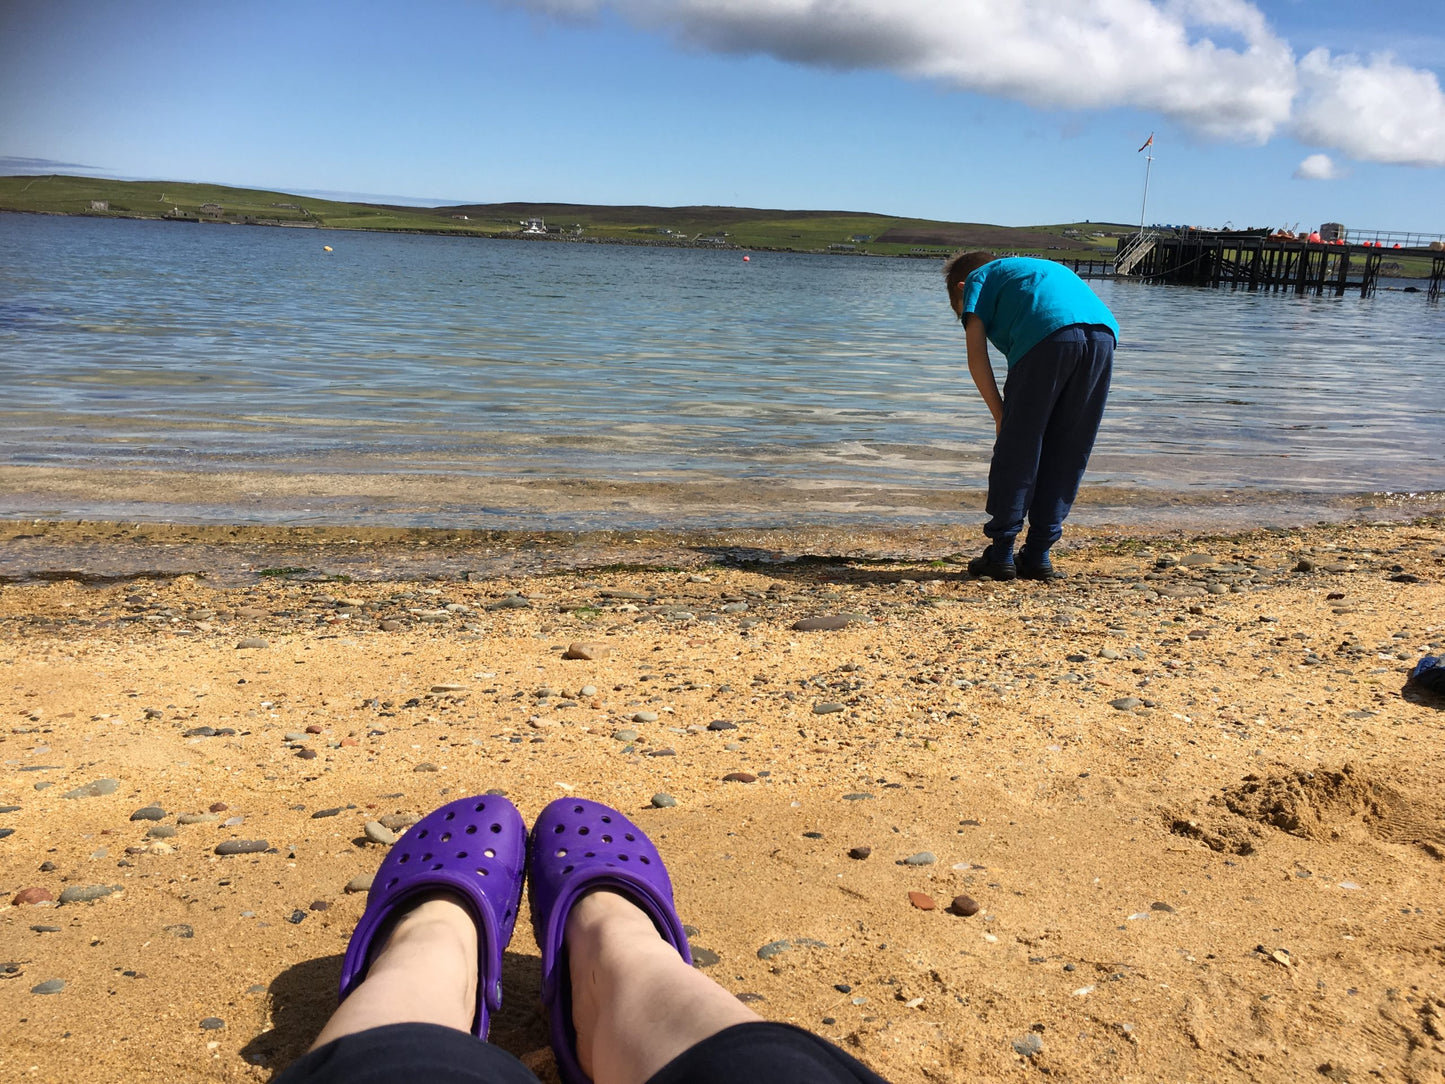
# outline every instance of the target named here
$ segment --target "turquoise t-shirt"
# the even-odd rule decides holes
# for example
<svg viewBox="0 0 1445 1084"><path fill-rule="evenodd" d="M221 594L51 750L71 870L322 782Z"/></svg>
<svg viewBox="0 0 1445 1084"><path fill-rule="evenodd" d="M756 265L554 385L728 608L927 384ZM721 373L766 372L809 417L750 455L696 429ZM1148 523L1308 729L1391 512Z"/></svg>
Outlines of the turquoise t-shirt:
<svg viewBox="0 0 1445 1084"><path fill-rule="evenodd" d="M988 340L1005 356L1010 369L1044 338L1065 327L1081 324L1101 325L1110 329L1117 343L1119 327L1111 312L1083 280L1066 266L1050 260L1025 257L1012 257L991 261L969 274L963 284L963 313L974 313L983 323Z"/></svg>

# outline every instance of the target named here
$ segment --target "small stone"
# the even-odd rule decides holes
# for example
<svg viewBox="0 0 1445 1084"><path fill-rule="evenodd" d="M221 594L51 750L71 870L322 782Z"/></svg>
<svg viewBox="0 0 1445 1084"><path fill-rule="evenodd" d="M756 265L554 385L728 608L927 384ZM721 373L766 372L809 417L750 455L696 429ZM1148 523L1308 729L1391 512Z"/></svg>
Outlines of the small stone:
<svg viewBox="0 0 1445 1084"><path fill-rule="evenodd" d="M1294 567L1294 572L1306 573L1313 572L1316 568L1315 562L1306 558L1301 558Z"/></svg>
<svg viewBox="0 0 1445 1084"><path fill-rule="evenodd" d="M763 945L757 952L758 959L769 960L793 948L792 942L785 940L780 940Z"/></svg>
<svg viewBox="0 0 1445 1084"><path fill-rule="evenodd" d="M612 653L612 649L609 645L589 642L574 642L569 644L563 655L563 659L589 661L596 661L608 658Z"/></svg>
<svg viewBox="0 0 1445 1084"><path fill-rule="evenodd" d="M638 737L638 731L631 728L622 728L613 732L612 738L618 742L627 743L635 742Z"/></svg>
<svg viewBox="0 0 1445 1084"><path fill-rule="evenodd" d="M937 862L936 856L931 852L926 851L919 852L902 860L903 864L914 866L922 866L931 865Z"/></svg>
<svg viewBox="0 0 1445 1084"><path fill-rule="evenodd" d="M675 750L669 747L659 748L661 749L648 750L644 755L650 757L671 757L676 755Z"/></svg>
<svg viewBox="0 0 1445 1084"><path fill-rule="evenodd" d="M736 782L748 784L756 781L758 777L752 773L746 772L733 772L723 776L723 781Z"/></svg>
<svg viewBox="0 0 1445 1084"><path fill-rule="evenodd" d="M712 720L707 726L707 730L715 732L729 731L738 729L736 724L730 721L718 719L719 720Z"/></svg>
<svg viewBox="0 0 1445 1084"><path fill-rule="evenodd" d="M331 807L314 812L311 816L311 819L322 819L337 816L343 811L342 807Z"/></svg>
<svg viewBox="0 0 1445 1084"><path fill-rule="evenodd" d="M631 721L635 723L653 723L658 721L658 714L651 711L638 711L631 717Z"/></svg>
<svg viewBox="0 0 1445 1084"><path fill-rule="evenodd" d="M865 845L859 845L853 847L848 851L848 855L851 859L858 860L866 860L871 854L871 846Z"/></svg>
<svg viewBox="0 0 1445 1084"><path fill-rule="evenodd" d="M228 810L228 805L224 802L217 801L219 802L212 803L208 808L210 813L220 813Z"/></svg>
<svg viewBox="0 0 1445 1084"><path fill-rule="evenodd" d="M311 748L300 748L295 754L297 758L306 760L315 759L318 755L316 750Z"/></svg>
<svg viewBox="0 0 1445 1084"><path fill-rule="evenodd" d="M420 817L415 814L407 813L386 814L378 819L381 824L395 832L399 832L417 823ZM493 791L488 791L487 794L500 793Z"/></svg>
<svg viewBox="0 0 1445 1084"><path fill-rule="evenodd" d="M1100 650L1099 655L1103 658L1116 661L1123 658L1122 653L1114 648L1106 646Z"/></svg>
<svg viewBox="0 0 1445 1084"><path fill-rule="evenodd" d="M1120 711L1130 711L1142 705L1141 699L1130 696L1126 696L1109 701L1110 706Z"/></svg>
<svg viewBox="0 0 1445 1084"><path fill-rule="evenodd" d="M820 715L838 713L846 710L846 706L840 703L832 702L821 702L814 705L812 709L813 714Z"/></svg>
<svg viewBox="0 0 1445 1084"><path fill-rule="evenodd" d="M50 889L40 886L21 889L12 900L12 904L16 906L32 905L55 900L55 896Z"/></svg>
<svg viewBox="0 0 1445 1084"><path fill-rule="evenodd" d="M208 1017L202 1019L199 1023L200 1028L204 1030L217 1030L225 1027L225 1023L223 1019L216 1017Z"/></svg>
<svg viewBox="0 0 1445 1084"><path fill-rule="evenodd" d="M963 917L970 917L977 914L981 909L980 904L969 895L964 894L955 897L950 904L949 910L956 915Z"/></svg>
<svg viewBox="0 0 1445 1084"><path fill-rule="evenodd" d="M798 631L831 631L840 630L852 624L856 619L850 616L842 615L829 615L802 618L791 625L791 629Z"/></svg>
<svg viewBox="0 0 1445 1084"><path fill-rule="evenodd" d="M40 983L31 988L31 993L38 995L47 995L61 992L65 987L65 981L58 979L51 979Z"/></svg>
<svg viewBox="0 0 1445 1084"><path fill-rule="evenodd" d="M61 796L66 799L76 799L114 794L119 785L118 780L111 778L104 778L74 789Z"/></svg>
<svg viewBox="0 0 1445 1084"><path fill-rule="evenodd" d="M135 810L130 816L130 821L161 821L166 815L164 809L156 805L152 805Z"/></svg>
<svg viewBox="0 0 1445 1084"><path fill-rule="evenodd" d="M374 879L374 874L359 874L351 879L344 887L344 891L349 894L353 894L363 892L368 892L372 886Z"/></svg>
<svg viewBox="0 0 1445 1084"><path fill-rule="evenodd" d="M250 637L242 640L237 645L237 650L248 649L264 649L269 648L270 644L267 640L257 637Z"/></svg>
<svg viewBox="0 0 1445 1084"><path fill-rule="evenodd" d="M700 969L714 966L720 962L720 956L714 951L704 948L692 948L693 966Z"/></svg>
<svg viewBox="0 0 1445 1084"><path fill-rule="evenodd" d="M213 853L223 856L260 853L267 851L271 846L267 840L249 840L231 839L223 842L216 846Z"/></svg>
<svg viewBox="0 0 1445 1084"><path fill-rule="evenodd" d="M1016 1053L1024 1057L1032 1058L1042 1053L1043 1047L1041 1037L1036 1033L1031 1033L1012 1039L1011 1044Z"/></svg>
<svg viewBox="0 0 1445 1084"><path fill-rule="evenodd" d="M396 833L378 821L367 821L364 826L363 833L366 839L370 842L383 845L390 845L396 843L399 837Z"/></svg>
<svg viewBox="0 0 1445 1084"><path fill-rule="evenodd" d="M429 762L422 762L413 768L413 773L435 773L439 771L438 767L434 764Z"/></svg>
<svg viewBox="0 0 1445 1084"><path fill-rule="evenodd" d="M747 1004L762 1002L767 999L761 994L754 992L741 992L736 995L736 999L741 1002Z"/></svg>
<svg viewBox="0 0 1445 1084"><path fill-rule="evenodd" d="M466 684L447 683L432 685L429 691L434 694L452 694L465 691L469 688Z"/></svg>
<svg viewBox="0 0 1445 1084"><path fill-rule="evenodd" d="M655 808L671 808L677 806L677 801L673 796L660 792L653 795L651 799L651 805Z"/></svg>
<svg viewBox="0 0 1445 1084"><path fill-rule="evenodd" d="M194 936L194 929L192 925L181 923L163 926L163 932L173 937L180 939L192 939Z"/></svg>
<svg viewBox="0 0 1445 1084"><path fill-rule="evenodd" d="M873 794L865 792L855 792L842 795L842 800L847 801L854 801L869 800L875 797Z"/></svg>
<svg viewBox="0 0 1445 1084"><path fill-rule="evenodd" d="M58 901L62 904L78 902L91 902L108 896L120 890L120 886L102 885L93 885L89 886L72 886L62 890Z"/></svg>
<svg viewBox="0 0 1445 1084"><path fill-rule="evenodd" d="M146 838L161 839L174 838L177 834L177 830L176 826L156 824L151 826L146 833Z"/></svg>
<svg viewBox="0 0 1445 1084"><path fill-rule="evenodd" d="M909 891L908 897L912 905L919 910L928 911L933 911L936 907L936 903L931 897L924 893L919 891Z"/></svg>
<svg viewBox="0 0 1445 1084"><path fill-rule="evenodd" d="M330 909L331 905L328 901L320 900L314 900L308 906L308 910L315 912L324 912Z"/></svg>
<svg viewBox="0 0 1445 1084"><path fill-rule="evenodd" d="M212 823L219 819L216 814L208 813L188 813L177 816L177 824L184 826L206 823Z"/></svg>
<svg viewBox="0 0 1445 1084"><path fill-rule="evenodd" d="M1166 902L1156 901L1151 904L1151 910L1158 912L1169 913L1176 913L1176 908Z"/></svg>

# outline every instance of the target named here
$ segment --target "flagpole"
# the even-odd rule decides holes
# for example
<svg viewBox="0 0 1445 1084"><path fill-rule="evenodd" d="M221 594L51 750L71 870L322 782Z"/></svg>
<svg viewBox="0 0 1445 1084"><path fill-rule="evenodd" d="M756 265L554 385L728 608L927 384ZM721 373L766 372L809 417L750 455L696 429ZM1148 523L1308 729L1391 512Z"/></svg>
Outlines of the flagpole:
<svg viewBox="0 0 1445 1084"><path fill-rule="evenodd" d="M1146 156L1146 175L1143 193L1143 200L1141 204L1141 214L1139 230L1140 234L1143 235L1146 214L1148 190L1151 170L1154 157L1152 153Z"/></svg>

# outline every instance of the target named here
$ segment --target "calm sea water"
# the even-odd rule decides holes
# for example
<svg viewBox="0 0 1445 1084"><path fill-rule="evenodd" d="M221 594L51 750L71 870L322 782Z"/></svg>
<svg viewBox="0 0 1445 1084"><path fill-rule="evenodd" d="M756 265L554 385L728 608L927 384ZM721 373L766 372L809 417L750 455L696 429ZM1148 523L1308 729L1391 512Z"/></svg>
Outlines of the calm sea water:
<svg viewBox="0 0 1445 1084"><path fill-rule="evenodd" d="M935 261L708 251L0 215L0 466L467 475L520 479L628 480L678 486L718 479L869 488L978 489L985 484L993 426L967 375L961 330L947 309ZM1298 298L1100 281L1094 284L1123 326L1112 398L1086 485L1148 502L1266 491L1312 496L1445 490L1445 307L1387 290L1370 299ZM0 514L34 511L22 500L0 501Z"/></svg>

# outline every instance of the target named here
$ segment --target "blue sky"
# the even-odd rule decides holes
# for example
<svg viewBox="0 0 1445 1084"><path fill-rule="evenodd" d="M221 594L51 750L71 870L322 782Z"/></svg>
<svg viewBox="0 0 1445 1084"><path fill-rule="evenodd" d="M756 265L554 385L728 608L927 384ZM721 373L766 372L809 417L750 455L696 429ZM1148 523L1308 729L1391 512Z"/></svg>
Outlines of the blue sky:
<svg viewBox="0 0 1445 1084"><path fill-rule="evenodd" d="M78 172L440 202L546 201L841 209L1020 225L1081 219L1138 221L1145 161L1135 148L1156 133L1148 219L1204 225L1274 225L1341 220L1352 227L1445 232L1445 106L1439 0L1363 4L1326 0L495 0L207 4L0 0L0 172Z"/></svg>

